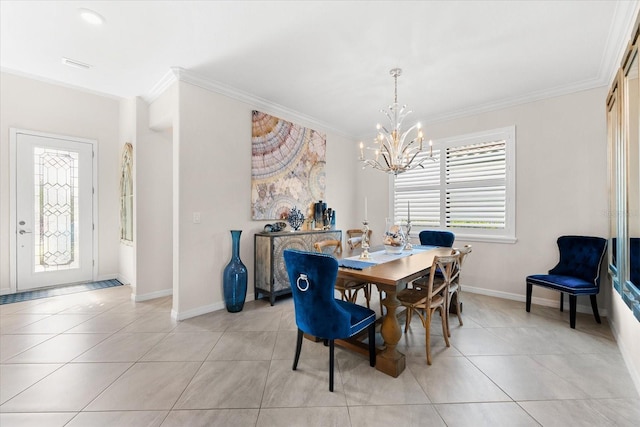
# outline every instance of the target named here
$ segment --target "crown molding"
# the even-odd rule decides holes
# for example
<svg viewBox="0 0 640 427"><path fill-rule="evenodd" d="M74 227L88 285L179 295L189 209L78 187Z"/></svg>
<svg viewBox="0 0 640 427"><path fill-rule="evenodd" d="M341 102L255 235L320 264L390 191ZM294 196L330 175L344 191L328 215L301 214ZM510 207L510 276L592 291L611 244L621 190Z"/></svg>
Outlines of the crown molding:
<svg viewBox="0 0 640 427"><path fill-rule="evenodd" d="M333 133L346 138L353 139L352 135L327 123L302 113L241 90L220 82L209 79L198 74L180 67L171 67L161 80L155 84L149 93L143 97L149 104L160 96L170 85L176 81L184 82L228 97L249 104L254 108L275 115L282 116L287 119L301 121L320 130Z"/></svg>
<svg viewBox="0 0 640 427"><path fill-rule="evenodd" d="M174 83L179 79L174 69L177 67L171 67L156 84L152 87L148 93L141 96L149 105L154 101L163 93Z"/></svg>
<svg viewBox="0 0 640 427"><path fill-rule="evenodd" d="M80 86L71 84L58 80L47 78L37 75L17 70L4 67L0 67L0 72L45 83L74 90L88 94L107 98L118 101L125 99L124 97L108 93L90 89Z"/></svg>
<svg viewBox="0 0 640 427"><path fill-rule="evenodd" d="M616 74L621 64L622 58L628 46L628 42L636 20L640 11L640 1L636 0L634 1L617 1L616 8L607 39L607 43L600 67L600 77L603 81L603 85L610 85L615 79Z"/></svg>
<svg viewBox="0 0 640 427"><path fill-rule="evenodd" d="M571 84L529 93L518 97L513 97L507 98L493 102L477 105L445 113L430 116L423 120L424 123L433 123L462 118L516 106L524 104L552 98L606 86L604 80L600 78L594 78Z"/></svg>

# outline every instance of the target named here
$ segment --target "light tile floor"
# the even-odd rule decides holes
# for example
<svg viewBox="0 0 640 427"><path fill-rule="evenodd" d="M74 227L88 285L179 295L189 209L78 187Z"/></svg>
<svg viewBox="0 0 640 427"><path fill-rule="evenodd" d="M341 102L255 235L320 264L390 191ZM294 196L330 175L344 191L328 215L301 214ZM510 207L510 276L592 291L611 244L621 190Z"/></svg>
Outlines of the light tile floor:
<svg viewBox="0 0 640 427"><path fill-rule="evenodd" d="M296 334L292 299L280 298L274 307L263 301L248 302L241 313L215 312L177 323L170 318L171 297L136 304L130 301L130 288L125 286L0 306L0 426L37 426L377 426L637 426L640 415L640 400L607 324L597 325L591 316L578 314L576 331L569 328L567 313L537 305L527 314L523 303L464 293L464 327L458 326L457 318L451 318L451 348L445 348L438 317L434 321L432 345L434 365L426 366L424 329L416 318L398 348L407 355L407 369L396 379L369 368L367 358L338 348L334 394L328 391L328 348L305 340L298 371L291 370Z"/></svg>

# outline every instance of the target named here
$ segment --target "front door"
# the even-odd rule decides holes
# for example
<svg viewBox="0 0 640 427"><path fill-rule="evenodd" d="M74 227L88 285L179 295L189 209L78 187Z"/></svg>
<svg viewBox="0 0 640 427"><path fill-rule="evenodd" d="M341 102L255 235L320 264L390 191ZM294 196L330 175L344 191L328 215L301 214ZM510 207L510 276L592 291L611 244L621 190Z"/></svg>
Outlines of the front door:
<svg viewBox="0 0 640 427"><path fill-rule="evenodd" d="M93 141L17 131L15 139L16 165L15 173L16 193L16 282L18 291L93 280Z"/></svg>

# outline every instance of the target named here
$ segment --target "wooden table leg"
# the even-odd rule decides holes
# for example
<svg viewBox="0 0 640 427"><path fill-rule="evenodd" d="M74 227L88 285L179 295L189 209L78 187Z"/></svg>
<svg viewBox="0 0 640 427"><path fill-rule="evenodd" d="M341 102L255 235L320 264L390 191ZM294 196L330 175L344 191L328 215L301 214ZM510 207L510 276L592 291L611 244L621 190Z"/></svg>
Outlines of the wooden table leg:
<svg viewBox="0 0 640 427"><path fill-rule="evenodd" d="M401 305L397 299L395 291L390 291L385 289L387 297L383 300L383 304L386 308L386 312L383 318L381 329L381 334L384 340L385 347L383 351L377 355L376 365L376 369L389 375L397 378L404 370L406 365L405 355L395 349L402 335L402 330L396 315L396 309Z"/></svg>

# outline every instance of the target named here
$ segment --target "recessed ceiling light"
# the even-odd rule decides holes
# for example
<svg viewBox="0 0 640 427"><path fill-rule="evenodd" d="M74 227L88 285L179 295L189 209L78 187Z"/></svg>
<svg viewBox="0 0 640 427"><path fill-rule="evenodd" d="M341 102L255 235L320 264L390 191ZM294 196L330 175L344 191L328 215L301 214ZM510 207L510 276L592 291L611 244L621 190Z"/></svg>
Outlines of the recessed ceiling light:
<svg viewBox="0 0 640 427"><path fill-rule="evenodd" d="M64 57L62 59L62 64L72 67L77 68L83 69L87 69L91 68L91 65L74 60Z"/></svg>
<svg viewBox="0 0 640 427"><path fill-rule="evenodd" d="M83 20L93 25L97 26L101 25L106 21L105 18L93 10L83 8L79 9L79 13Z"/></svg>

